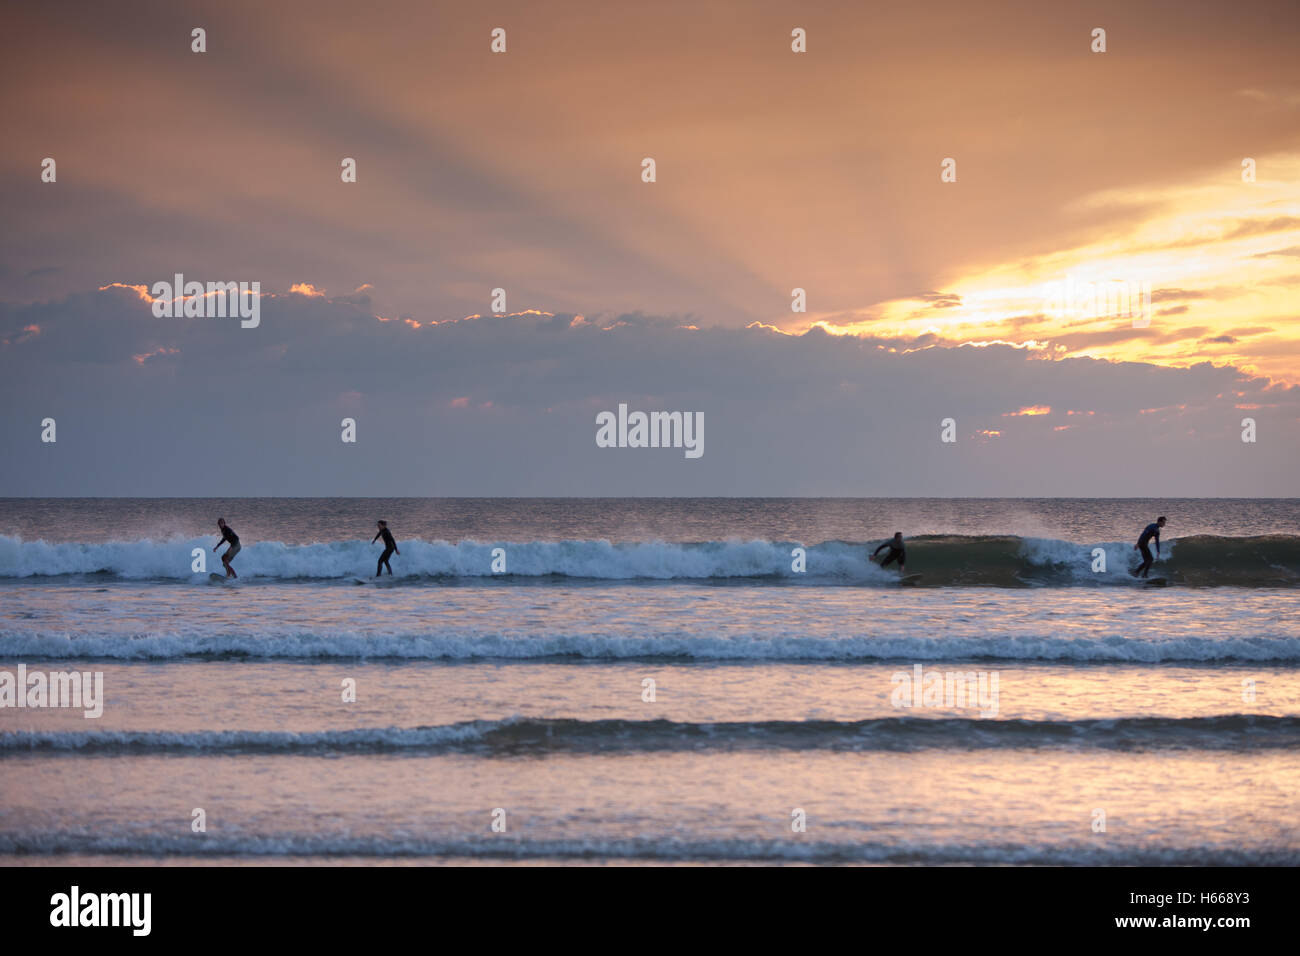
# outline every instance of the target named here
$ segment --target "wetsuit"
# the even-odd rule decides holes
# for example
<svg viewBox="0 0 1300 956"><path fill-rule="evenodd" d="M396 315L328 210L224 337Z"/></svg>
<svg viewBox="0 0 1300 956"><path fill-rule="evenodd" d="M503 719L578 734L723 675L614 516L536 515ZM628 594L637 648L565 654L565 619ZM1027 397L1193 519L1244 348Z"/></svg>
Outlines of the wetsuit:
<svg viewBox="0 0 1300 956"><path fill-rule="evenodd" d="M227 551L222 554L222 561L227 564L234 558L241 549L240 541L238 536L228 524L222 530L222 537L229 545Z"/></svg>
<svg viewBox="0 0 1300 956"><path fill-rule="evenodd" d="M1160 528L1158 523L1153 522L1144 529L1137 543L1143 558L1143 562L1134 574L1145 577L1154 560L1147 543L1154 537L1156 548L1156 554L1160 554L1160 545L1159 540Z"/></svg>
<svg viewBox="0 0 1300 956"><path fill-rule="evenodd" d="M389 575L393 575L389 559L396 549L395 541L391 533L387 527L383 527L380 531L372 540L372 544L382 536L385 548L378 561L376 572L376 576L380 576L383 567L387 566Z"/></svg>
<svg viewBox="0 0 1300 956"><path fill-rule="evenodd" d="M880 546L873 553L873 557L886 548L890 549L888 555L879 563L882 568L886 567L894 561L898 562L900 569L904 567L905 563L905 550L902 546L898 545L891 539Z"/></svg>

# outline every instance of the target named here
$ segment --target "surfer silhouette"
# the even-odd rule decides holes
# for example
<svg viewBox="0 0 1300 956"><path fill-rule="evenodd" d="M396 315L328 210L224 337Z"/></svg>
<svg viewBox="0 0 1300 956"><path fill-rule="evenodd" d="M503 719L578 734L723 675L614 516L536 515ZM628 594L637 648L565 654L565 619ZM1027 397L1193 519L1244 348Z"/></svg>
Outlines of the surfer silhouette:
<svg viewBox="0 0 1300 956"><path fill-rule="evenodd" d="M377 524L379 531L372 540L372 544L382 536L385 548L377 563L376 577L380 576L384 567L388 567L388 574L393 575L389 559L393 553L400 554L396 546L395 541L384 520L379 520Z"/></svg>
<svg viewBox="0 0 1300 956"><path fill-rule="evenodd" d="M228 543L230 547L220 556L226 571L226 578L237 578L237 575L230 563L241 549L239 537L223 518L218 518L218 524L221 534L221 539L213 549L214 553L224 543Z"/></svg>
<svg viewBox="0 0 1300 956"><path fill-rule="evenodd" d="M1156 521L1146 526L1134 547L1142 553L1143 563L1132 573L1136 576L1146 578L1154 560L1147 543L1154 538L1157 556L1160 554L1160 531L1165 525L1167 520L1165 516L1160 516Z"/></svg>
<svg viewBox="0 0 1300 956"><path fill-rule="evenodd" d="M889 566L892 562L897 561L899 572L903 573L905 562L905 551L902 532L898 531L894 534L893 538L876 548L872 555L873 560L884 548L889 548L889 553L879 562L882 569Z"/></svg>

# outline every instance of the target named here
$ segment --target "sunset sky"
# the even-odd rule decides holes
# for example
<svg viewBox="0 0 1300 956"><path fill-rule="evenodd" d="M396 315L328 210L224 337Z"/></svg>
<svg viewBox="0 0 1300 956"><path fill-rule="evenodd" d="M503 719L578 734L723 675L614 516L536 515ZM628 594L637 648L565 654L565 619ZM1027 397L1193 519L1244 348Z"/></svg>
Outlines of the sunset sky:
<svg viewBox="0 0 1300 956"><path fill-rule="evenodd" d="M1300 4L1260 3L441 3L382 2L46 3L7 10L2 93L0 297L0 495L402 494L1295 495L1300 455ZM618 406L704 412L706 455L595 448L595 413ZM263 324L154 318L147 290L177 273L202 281L260 281ZM1066 282L1149 287L1150 320L1050 307L1049 289ZM358 419L358 446L338 442L342 416ZM957 446L939 445L939 421L958 419ZM44 417L58 420L58 443L39 442ZM1239 440L1245 415L1258 421L1257 444ZM357 183L340 182L342 158L356 158ZM490 314L496 287L507 290L507 315ZM507 53L489 51L494 27L506 29ZM207 53L191 52L192 28L206 29ZM807 53L791 52L793 28L807 30ZM791 312L792 289L806 289L807 313ZM57 160L57 182L41 182L43 158ZM641 181L643 158L655 159L657 182ZM943 159L956 160L956 182L940 181ZM1096 27L1106 30L1106 53L1090 51Z"/></svg>

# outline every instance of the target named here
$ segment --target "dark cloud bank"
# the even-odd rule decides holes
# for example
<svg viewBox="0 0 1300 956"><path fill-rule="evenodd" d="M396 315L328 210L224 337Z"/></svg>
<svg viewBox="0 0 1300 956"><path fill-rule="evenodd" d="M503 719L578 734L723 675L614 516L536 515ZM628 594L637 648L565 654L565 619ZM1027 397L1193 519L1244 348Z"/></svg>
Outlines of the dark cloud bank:
<svg viewBox="0 0 1300 956"><path fill-rule="evenodd" d="M376 319L365 296L329 299L283 294L263 299L259 328L241 330L237 319L158 319L130 289L108 289L35 305L0 305L0 375L3 379L1 495L278 495L662 495L1211 496L1294 495L1300 463L1300 391L1205 363L1186 369L1079 359L1056 360L1010 346L898 349L898 343L811 333L796 337L765 330L688 329L691 318L515 315L412 325ZM604 449L596 447L596 414L624 402L633 410L703 412L706 454L691 461L678 449ZM940 443L941 419L956 418L958 442ZM358 443L340 441L342 418L357 419ZM40 422L56 418L58 443L42 444ZM1257 420L1258 442L1241 442L1241 419ZM1051 407L1051 414L1015 415L1030 406Z"/></svg>

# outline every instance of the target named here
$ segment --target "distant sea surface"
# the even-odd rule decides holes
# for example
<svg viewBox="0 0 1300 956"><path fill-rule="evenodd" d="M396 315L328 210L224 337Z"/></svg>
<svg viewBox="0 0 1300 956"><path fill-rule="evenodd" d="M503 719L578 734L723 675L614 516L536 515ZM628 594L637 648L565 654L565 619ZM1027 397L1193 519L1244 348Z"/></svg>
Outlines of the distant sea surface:
<svg viewBox="0 0 1300 956"><path fill-rule="evenodd" d="M0 499L0 704L5 672L102 671L104 715L87 720L79 710L0 706L0 863L574 863L1300 863L1300 499L625 499ZM1169 517L1151 587L1131 577L1136 536L1161 513ZM223 516L241 537L237 583L216 582L216 519ZM867 558L895 530L905 534L911 587ZM399 544L392 575L375 582L375 519L386 518ZM193 809L205 809L207 832L191 830ZM979 700L953 697L952 687L981 688ZM356 702L342 701L344 682L355 682Z"/></svg>

